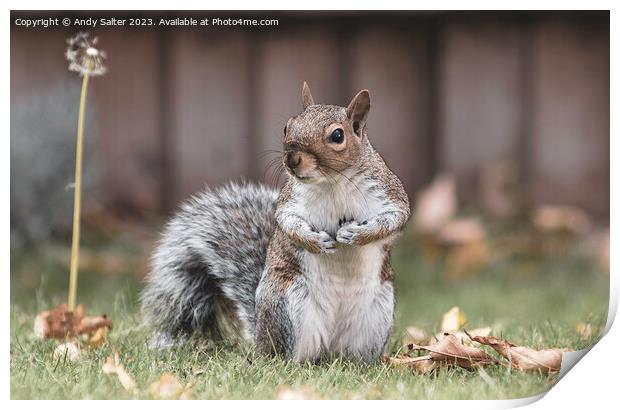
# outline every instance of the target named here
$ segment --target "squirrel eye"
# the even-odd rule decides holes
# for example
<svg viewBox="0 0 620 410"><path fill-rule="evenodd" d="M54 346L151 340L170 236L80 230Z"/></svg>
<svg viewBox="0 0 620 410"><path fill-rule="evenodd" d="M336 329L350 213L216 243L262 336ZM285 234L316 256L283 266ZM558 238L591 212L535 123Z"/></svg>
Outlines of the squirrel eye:
<svg viewBox="0 0 620 410"><path fill-rule="evenodd" d="M330 136L329 138L330 142L336 143L337 144L341 144L344 140L344 133L342 129L338 128L339 129L334 130Z"/></svg>

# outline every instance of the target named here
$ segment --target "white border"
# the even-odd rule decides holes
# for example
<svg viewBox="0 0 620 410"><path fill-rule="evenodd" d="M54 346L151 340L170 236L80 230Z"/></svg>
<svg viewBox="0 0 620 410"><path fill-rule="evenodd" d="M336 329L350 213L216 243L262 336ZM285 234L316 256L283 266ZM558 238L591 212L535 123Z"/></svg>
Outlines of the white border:
<svg viewBox="0 0 620 410"><path fill-rule="evenodd" d="M206 7L212 10L303 10L307 9L328 10L348 9L372 10L379 6L387 10L414 9L423 10L438 10L491 9L500 10L529 9L533 10L562 9L582 10L593 9L611 10L611 130L610 135L615 135L618 111L616 101L618 86L613 75L618 67L618 36L616 26L618 22L612 1L534 1L530 0L497 2L472 0L468 1L418 2L363 2L346 0L338 2L323 0L295 4L288 1L263 1L258 4L235 0L213 4L196 1L174 1L179 10L200 10ZM620 333L618 325L611 327L616 314L618 302L618 279L616 257L612 257L611 269L610 304L607 327L608 333L573 370L566 375L544 398L533 405L537 408L586 406L607 407L617 399L617 373L620 368L620 356L616 350L620 343ZM8 56L10 43L9 30L10 21L9 9L34 10L41 9L116 10L165 10L170 9L171 2L136 1L129 5L125 2L110 0L103 2L67 1L51 3L40 1L6 1L9 7L2 22L4 37L1 43L1 55ZM10 229L9 174L9 124L10 90L5 86L5 97L2 102L5 134L2 153L2 183L4 198L0 203L2 218L2 235L0 241L4 258L6 282L10 281L9 250ZM413 406L437 408L502 408L522 406L536 401L543 395L525 399L502 401L462 401L455 403L448 401L391 401L385 405L409 409ZM2 329L2 346L7 367L2 374L3 398L8 399L10 395L9 343L9 288L8 284L1 290L4 302L5 324ZM195 408L207 406L242 406L278 408L289 408L292 402L208 402L184 402L180 405ZM132 406L127 402L93 402L89 403L49 401L45 403L32 403L37 406L71 408L86 406L94 408L107 408L111 406ZM349 402L323 402L320 406L354 406L358 408L372 408L377 404L369 401ZM618 187L611 184L611 210L618 209ZM617 218L613 212L610 220L612 239L617 235ZM618 181L618 165L611 160L611 181ZM611 137L611 156L618 158L618 143ZM167 408L171 404L164 402L149 402L148 407ZM10 74L9 65L5 63L2 68L6 85ZM316 402L300 402L293 405L302 408L314 407ZM30 402L10 402L11 407L29 406ZM619 248L612 240L611 255Z"/></svg>

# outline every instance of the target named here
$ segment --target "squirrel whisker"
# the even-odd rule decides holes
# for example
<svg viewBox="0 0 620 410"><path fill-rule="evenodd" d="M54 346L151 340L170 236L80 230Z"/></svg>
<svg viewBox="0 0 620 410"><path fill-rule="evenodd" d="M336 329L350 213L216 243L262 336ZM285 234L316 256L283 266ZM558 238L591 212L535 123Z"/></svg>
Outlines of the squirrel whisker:
<svg viewBox="0 0 620 410"><path fill-rule="evenodd" d="M277 170L277 165L282 162L279 156L268 161L266 165L262 176L263 180L265 180L267 176L267 173L270 172L270 178L273 177L274 168L275 166Z"/></svg>
<svg viewBox="0 0 620 410"><path fill-rule="evenodd" d="M283 153L283 152L279 150L276 150L268 149L262 151L257 154L257 158L260 159L261 159L268 156L274 154L278 154L280 157Z"/></svg>

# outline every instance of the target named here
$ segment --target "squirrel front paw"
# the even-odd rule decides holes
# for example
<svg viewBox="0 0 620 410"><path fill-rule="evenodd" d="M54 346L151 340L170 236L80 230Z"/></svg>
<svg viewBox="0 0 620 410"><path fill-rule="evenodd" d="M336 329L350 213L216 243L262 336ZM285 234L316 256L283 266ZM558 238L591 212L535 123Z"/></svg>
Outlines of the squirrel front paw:
<svg viewBox="0 0 620 410"><path fill-rule="evenodd" d="M315 231L305 234L305 247L309 252L314 253L319 253L332 254L336 252L336 242L326 231L314 232Z"/></svg>
<svg viewBox="0 0 620 410"><path fill-rule="evenodd" d="M363 245L367 243L369 238L368 231L368 226L367 222L358 223L357 221L350 221L342 224L337 232L336 239L337 242L349 245Z"/></svg>

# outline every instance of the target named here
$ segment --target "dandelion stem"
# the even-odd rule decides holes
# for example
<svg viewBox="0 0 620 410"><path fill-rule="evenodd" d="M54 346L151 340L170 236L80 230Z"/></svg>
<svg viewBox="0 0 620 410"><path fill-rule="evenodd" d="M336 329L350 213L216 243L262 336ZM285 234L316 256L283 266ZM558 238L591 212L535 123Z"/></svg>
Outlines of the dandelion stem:
<svg viewBox="0 0 620 410"><path fill-rule="evenodd" d="M76 304L76 294L78 271L80 234L81 204L81 189L84 127L84 116L89 76L87 73L83 75L77 127L76 159L75 176L74 199L73 224L72 245L68 301L68 311L74 312Z"/></svg>

